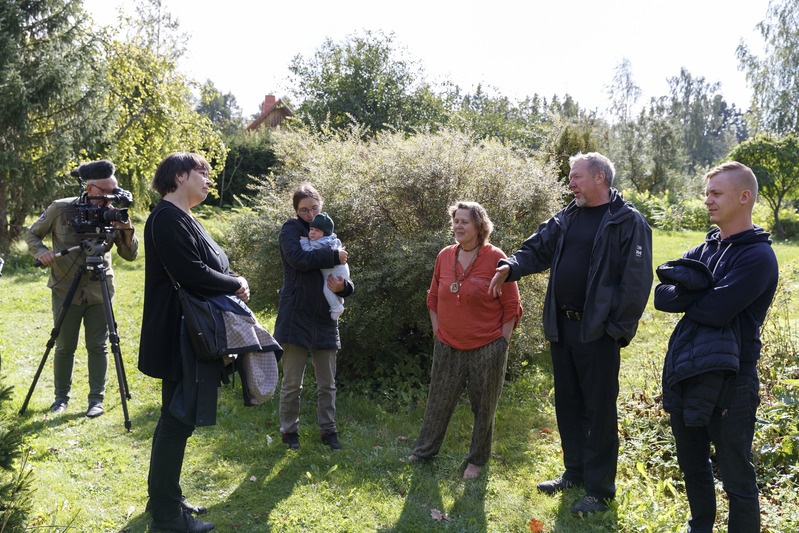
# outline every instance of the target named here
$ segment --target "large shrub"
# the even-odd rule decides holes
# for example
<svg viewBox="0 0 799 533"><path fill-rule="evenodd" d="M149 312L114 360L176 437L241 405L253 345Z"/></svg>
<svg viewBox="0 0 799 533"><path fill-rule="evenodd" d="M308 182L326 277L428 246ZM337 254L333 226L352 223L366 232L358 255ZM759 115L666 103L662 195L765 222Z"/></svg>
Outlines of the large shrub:
<svg viewBox="0 0 799 533"><path fill-rule="evenodd" d="M474 200L485 206L496 227L490 242L510 253L562 204L564 190L556 181L554 169L519 154L501 143L488 141L476 144L460 132L421 133L410 137L399 133L382 133L365 142L357 131L317 134L294 130L274 137L278 163L269 178L261 183L253 209L242 212L236 223L231 244L238 269L246 273L254 293L263 294L256 304L275 308L282 276L277 239L280 227L293 213L290 196L299 182L311 181L324 198L324 208L335 221L335 232L348 249L351 274L357 291L346 301L346 311L340 320L342 347L339 359L339 374L344 381L366 379L395 388L426 386L432 349L432 333L425 301L437 253L453 241L447 207L457 200ZM540 311L546 276L525 277L520 288L526 313L511 345L510 369L516 369L543 348Z"/></svg>

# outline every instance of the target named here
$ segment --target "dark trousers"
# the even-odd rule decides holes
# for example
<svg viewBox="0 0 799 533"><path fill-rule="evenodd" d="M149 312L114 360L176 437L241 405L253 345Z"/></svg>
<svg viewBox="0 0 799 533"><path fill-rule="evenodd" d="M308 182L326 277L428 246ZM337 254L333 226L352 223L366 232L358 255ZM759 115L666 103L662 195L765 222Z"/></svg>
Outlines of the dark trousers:
<svg viewBox="0 0 799 533"><path fill-rule="evenodd" d="M185 424L173 416L168 409L178 384L174 381L162 380L162 403L160 417L155 430L153 438L148 479L149 510L153 519L157 521L167 521L176 517L180 511L180 502L182 498L182 492L180 486L180 479L185 450L188 439L194 431L194 426Z"/></svg>
<svg viewBox="0 0 799 533"><path fill-rule="evenodd" d="M559 318L559 341L550 344L553 365L556 416L562 445L566 480L584 483L587 495L603 499L612 499L616 494L615 480L619 447L617 409L616 405L619 389L620 347L614 339L606 335L595 341L585 343L579 342L581 321L569 320L563 314Z"/></svg>
<svg viewBox="0 0 799 533"><path fill-rule="evenodd" d="M710 457L710 444L714 444L716 461L723 486L729 501L728 531L738 533L756 533L760 531L760 513L755 469L751 462L751 453L759 396L759 381L756 375L738 376L731 395L731 401L726 415L714 413L708 425L703 427L686 427L681 411L671 412L671 425L676 443L678 462L683 474L691 515L688 532L695 533L713 532L716 514L716 499L714 478Z"/></svg>

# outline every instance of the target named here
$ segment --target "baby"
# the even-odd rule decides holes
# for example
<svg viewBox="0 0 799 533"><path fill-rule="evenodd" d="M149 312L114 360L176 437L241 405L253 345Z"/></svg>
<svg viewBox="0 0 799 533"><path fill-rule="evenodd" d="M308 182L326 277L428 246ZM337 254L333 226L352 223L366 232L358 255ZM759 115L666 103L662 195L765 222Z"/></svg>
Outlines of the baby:
<svg viewBox="0 0 799 533"><path fill-rule="evenodd" d="M301 247L306 251L323 248L328 248L336 250L342 247L342 243L333 232L334 228L334 223L327 213L321 212L311 221L308 237L300 237ZM325 282L322 287L324 295L330 306L330 315L333 320L337 320L344 310L343 299L331 291ZM341 276L348 280L350 279L349 268L347 264L340 264L330 268L321 269L324 279L333 274Z"/></svg>

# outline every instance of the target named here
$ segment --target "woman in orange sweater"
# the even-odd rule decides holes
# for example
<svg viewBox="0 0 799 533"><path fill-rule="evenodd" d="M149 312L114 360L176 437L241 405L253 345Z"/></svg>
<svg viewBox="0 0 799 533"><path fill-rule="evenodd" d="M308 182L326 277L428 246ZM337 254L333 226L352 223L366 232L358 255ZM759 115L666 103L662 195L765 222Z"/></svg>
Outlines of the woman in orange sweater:
<svg viewBox="0 0 799 533"><path fill-rule="evenodd" d="M438 452L446 434L448 423L465 388L475 419L464 479L477 478L490 456L496 408L504 381L510 336L522 313L517 283L504 284L501 297L495 298L487 292L499 260L506 257L502 250L488 243L493 226L484 208L476 202L459 202L449 208L456 244L445 247L438 255L427 299L435 340L428 401L420 434L408 459L412 461L434 457Z"/></svg>

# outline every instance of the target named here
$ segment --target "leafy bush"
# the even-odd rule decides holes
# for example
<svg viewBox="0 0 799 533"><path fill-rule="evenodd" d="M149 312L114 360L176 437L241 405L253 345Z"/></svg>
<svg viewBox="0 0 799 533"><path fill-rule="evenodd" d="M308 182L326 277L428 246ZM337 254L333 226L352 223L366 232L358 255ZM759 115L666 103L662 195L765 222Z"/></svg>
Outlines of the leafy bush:
<svg viewBox="0 0 799 533"><path fill-rule="evenodd" d="M780 210L779 217L783 232L783 238L786 240L795 240L799 235L799 213L794 205L789 205L789 207ZM754 223L764 228L768 231L772 233L772 239L777 239L778 237L775 229L774 214L764 202L759 200L756 204L753 214L753 219Z"/></svg>
<svg viewBox="0 0 799 533"><path fill-rule="evenodd" d="M520 154L500 143L491 141L476 144L465 134L452 131L411 135L384 132L365 142L353 127L353 131L313 133L297 130L275 136L275 151L278 162L270 177L259 184L253 209L242 211L236 222L230 246L238 269L247 275L254 293L267 295L258 303L275 309L282 277L277 238L283 222L294 215L290 198L295 187L304 180L313 183L325 200L324 208L335 221L335 231L349 251L349 264L357 292L347 300L345 313L340 320L342 347L338 375L344 380L368 379L396 389L425 387L431 361L432 333L425 301L437 253L453 241L447 207L457 200L476 200L486 207L496 228L490 242L510 253L562 204L564 189L556 182L554 169ZM521 289L526 316L513 338L509 367L515 370L542 349L540 311L546 279L544 275L524 278Z"/></svg>
<svg viewBox="0 0 799 533"><path fill-rule="evenodd" d="M701 199L667 191L657 195L648 192L624 191L624 198L631 201L647 220L651 226L668 231L707 231L711 227L706 207Z"/></svg>

